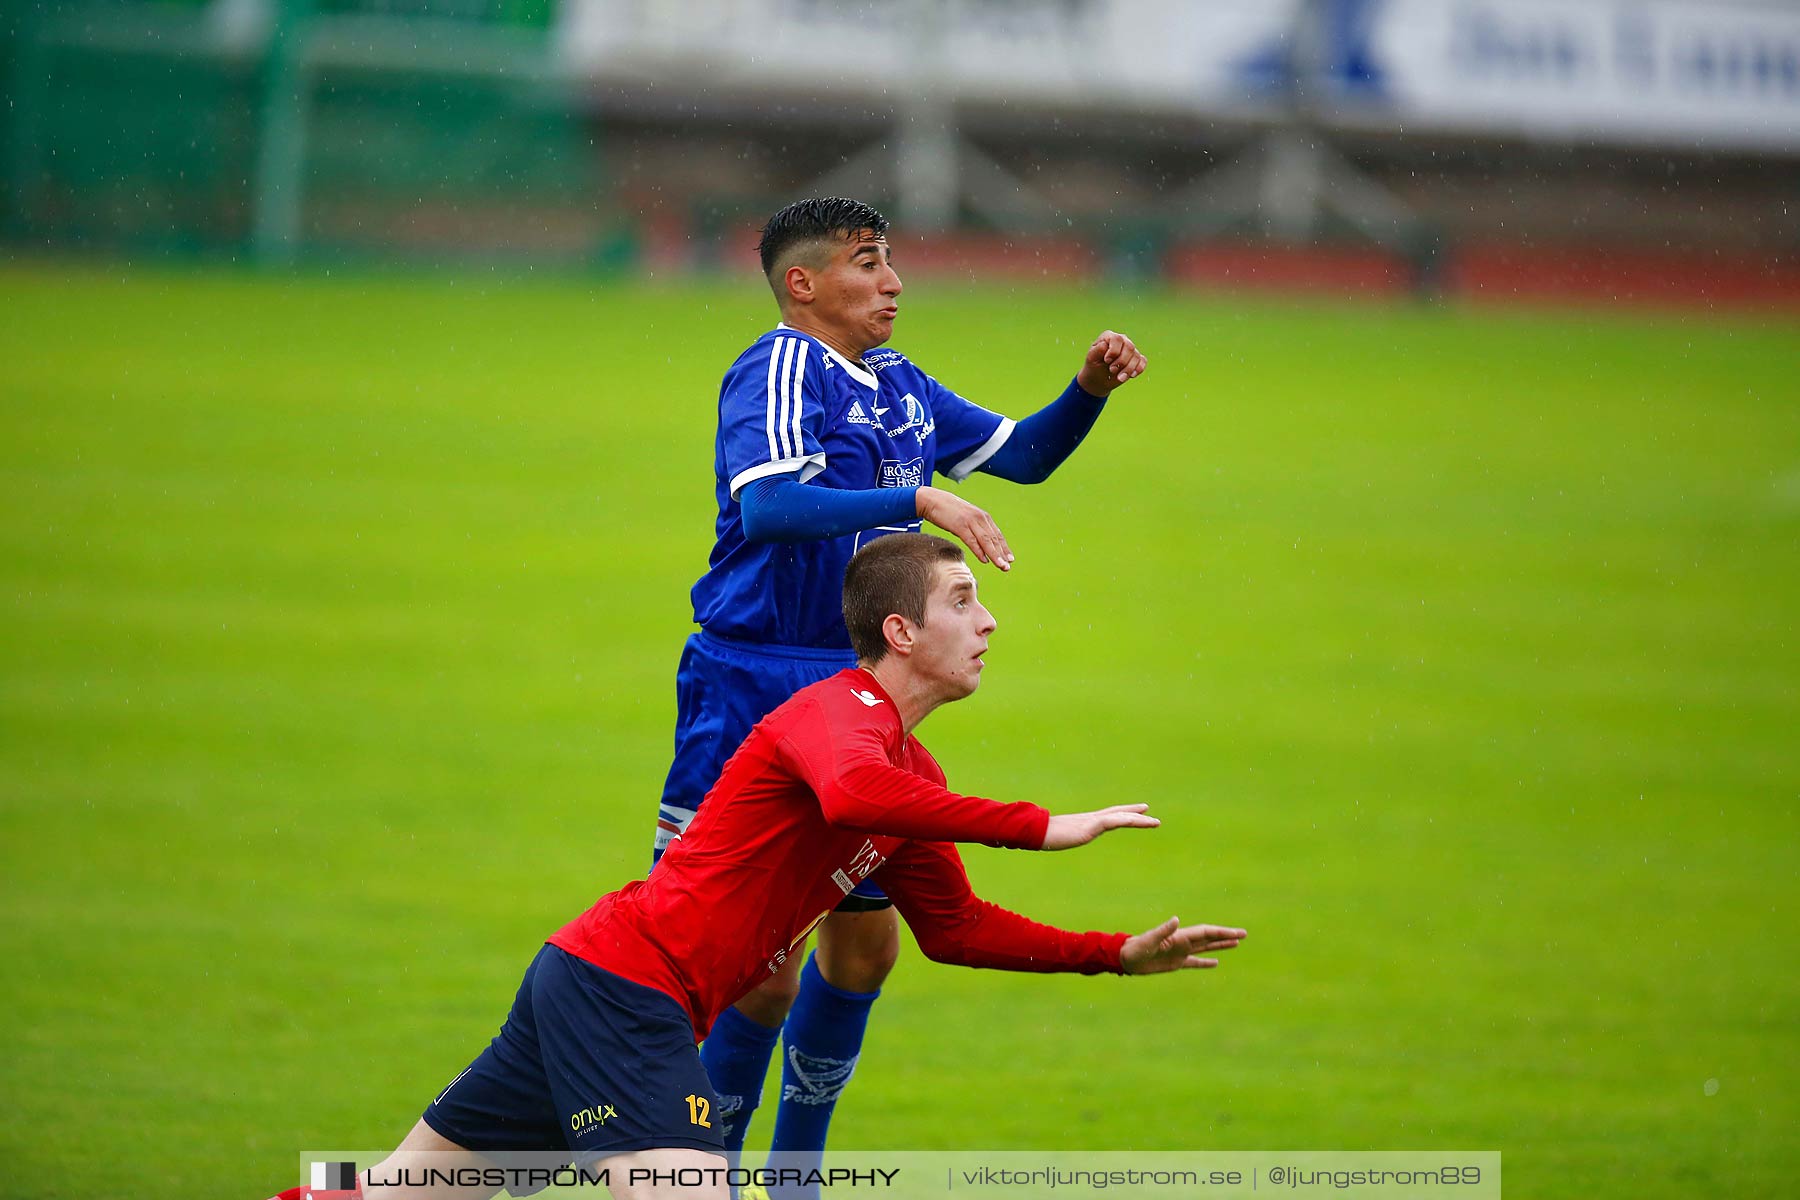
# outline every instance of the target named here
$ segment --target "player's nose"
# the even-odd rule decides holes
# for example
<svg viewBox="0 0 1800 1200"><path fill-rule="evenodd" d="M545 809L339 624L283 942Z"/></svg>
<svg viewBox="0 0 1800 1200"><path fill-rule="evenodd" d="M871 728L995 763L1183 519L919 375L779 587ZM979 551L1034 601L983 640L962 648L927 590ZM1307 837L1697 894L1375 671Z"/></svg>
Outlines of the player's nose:
<svg viewBox="0 0 1800 1200"><path fill-rule="evenodd" d="M903 290L903 285L897 273L890 265L887 269L882 293L890 297L897 297Z"/></svg>
<svg viewBox="0 0 1800 1200"><path fill-rule="evenodd" d="M992 634L997 627L997 622L992 613L983 605L978 605L978 630L984 637Z"/></svg>

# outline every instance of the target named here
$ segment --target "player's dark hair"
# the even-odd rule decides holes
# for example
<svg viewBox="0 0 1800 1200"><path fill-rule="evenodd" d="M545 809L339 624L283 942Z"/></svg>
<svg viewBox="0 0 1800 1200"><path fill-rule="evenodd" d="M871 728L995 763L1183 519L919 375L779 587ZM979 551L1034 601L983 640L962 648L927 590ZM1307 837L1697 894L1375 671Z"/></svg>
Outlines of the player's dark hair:
<svg viewBox="0 0 1800 1200"><path fill-rule="evenodd" d="M843 197L808 198L791 204L773 215L762 230L758 250L764 275L769 277L788 250L802 243L836 239L844 242L865 229L880 237L889 229L889 220L869 204Z"/></svg>
<svg viewBox="0 0 1800 1200"><path fill-rule="evenodd" d="M846 568L842 608L852 648L862 662L872 664L881 660L888 650L882 626L889 615L898 614L921 626L925 623L926 607L940 562L965 562L961 546L934 535L907 532L884 535L858 549Z"/></svg>

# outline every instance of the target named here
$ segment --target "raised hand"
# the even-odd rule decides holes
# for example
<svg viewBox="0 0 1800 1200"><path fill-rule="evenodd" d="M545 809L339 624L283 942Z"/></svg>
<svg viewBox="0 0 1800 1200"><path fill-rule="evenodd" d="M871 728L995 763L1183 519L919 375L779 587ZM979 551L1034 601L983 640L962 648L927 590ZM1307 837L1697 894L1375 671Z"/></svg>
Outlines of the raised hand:
<svg viewBox="0 0 1800 1200"><path fill-rule="evenodd" d="M1147 368L1147 358L1137 348L1127 335L1107 329L1099 335L1089 348L1076 380L1080 387L1091 395L1103 397L1126 382L1144 373Z"/></svg>

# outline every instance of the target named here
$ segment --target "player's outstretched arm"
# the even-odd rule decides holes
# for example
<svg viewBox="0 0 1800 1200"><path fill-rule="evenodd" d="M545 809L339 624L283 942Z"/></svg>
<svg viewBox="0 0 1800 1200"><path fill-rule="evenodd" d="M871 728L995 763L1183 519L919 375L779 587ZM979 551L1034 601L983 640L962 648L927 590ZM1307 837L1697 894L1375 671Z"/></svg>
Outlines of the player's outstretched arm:
<svg viewBox="0 0 1800 1200"><path fill-rule="evenodd" d="M1079 372L1057 400L1018 422L998 448L974 469L988 475L1027 485L1044 482L1081 444L1097 420L1111 392L1147 370L1147 360L1126 335L1105 330L1088 349ZM960 478L953 469L951 478Z"/></svg>
<svg viewBox="0 0 1800 1200"><path fill-rule="evenodd" d="M1042 850L1049 851L1068 849L1086 845L1108 831L1121 828L1153 829L1160 826L1159 819L1147 815L1148 804L1140 803L1114 806L1091 812L1072 814L1052 814L1049 819Z"/></svg>
<svg viewBox="0 0 1800 1200"><path fill-rule="evenodd" d="M1161 973L1185 969L1208 969L1218 966L1218 960L1200 955L1236 948L1247 935L1245 929L1210 925L1181 926L1177 917L1171 917L1159 926L1126 940L1120 952L1120 962L1124 973L1137 975Z"/></svg>
<svg viewBox="0 0 1800 1200"><path fill-rule="evenodd" d="M1198 956L1234 947L1246 936L1243 929L1205 925L1182 928L1175 919L1133 938L1122 932L1076 932L1045 925L976 897L954 846L948 843L911 841L897 848L877 876L915 935L922 951L934 961L966 966L1041 973L1058 972L1145 974L1215 966L1217 961Z"/></svg>

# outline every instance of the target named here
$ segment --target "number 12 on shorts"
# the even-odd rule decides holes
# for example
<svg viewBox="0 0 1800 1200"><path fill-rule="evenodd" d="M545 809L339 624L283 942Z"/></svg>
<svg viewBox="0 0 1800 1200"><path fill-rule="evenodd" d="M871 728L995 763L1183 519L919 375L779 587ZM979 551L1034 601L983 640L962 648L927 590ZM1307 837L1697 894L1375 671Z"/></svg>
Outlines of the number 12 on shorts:
<svg viewBox="0 0 1800 1200"><path fill-rule="evenodd" d="M691 1123L701 1127L710 1128L710 1102L706 1097L690 1094L686 1098L689 1109Z"/></svg>

